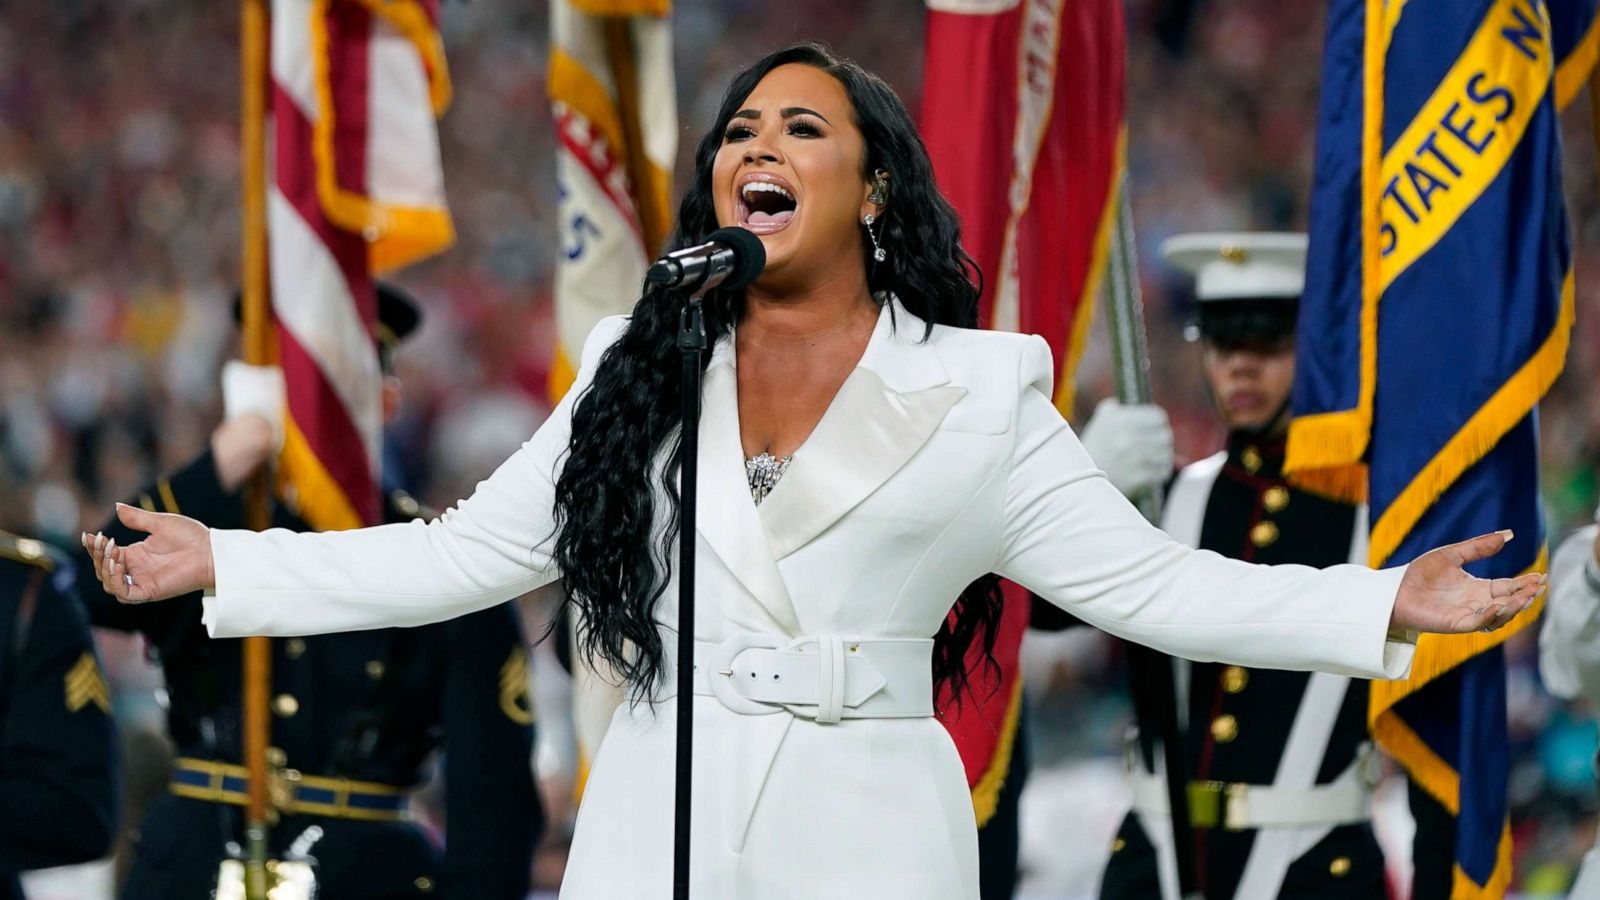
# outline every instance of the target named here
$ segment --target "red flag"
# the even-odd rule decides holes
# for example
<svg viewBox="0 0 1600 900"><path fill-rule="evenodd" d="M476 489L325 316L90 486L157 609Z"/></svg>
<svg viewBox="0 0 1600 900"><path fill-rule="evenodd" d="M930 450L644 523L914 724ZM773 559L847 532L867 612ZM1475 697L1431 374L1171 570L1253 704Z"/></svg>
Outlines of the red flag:
<svg viewBox="0 0 1600 900"><path fill-rule="evenodd" d="M1072 411L1074 370L1085 341L1103 277L1124 157L1125 39L1121 0L929 0L922 129L941 188L962 217L964 243L985 274L980 321L987 327L1042 335L1054 350L1057 375L1055 402L1065 415ZM997 683L973 660L974 692L960 708L940 697L940 716L952 734L965 764L980 826L993 814L1006 774L1020 703L1017 661L1029 606L1025 592L1010 584L995 653L1002 673Z"/></svg>

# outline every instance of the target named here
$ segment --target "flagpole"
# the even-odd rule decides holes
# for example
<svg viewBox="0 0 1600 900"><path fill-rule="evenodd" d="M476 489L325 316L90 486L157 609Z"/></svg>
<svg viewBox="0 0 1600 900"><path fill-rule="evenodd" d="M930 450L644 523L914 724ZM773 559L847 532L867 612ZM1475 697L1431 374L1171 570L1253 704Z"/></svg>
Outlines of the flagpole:
<svg viewBox="0 0 1600 900"><path fill-rule="evenodd" d="M700 300L705 286L691 293L681 314L678 347L682 355L680 422L682 464L679 518L679 595L677 697L675 732L672 900L687 900L691 895L693 732L693 667L695 603L695 535L698 457L697 442L703 358L707 343ZM644 145L637 58L632 16L611 16L601 19L606 55L616 89L617 110L626 146L622 150L647 259L664 249L672 217L658 192Z"/></svg>
<svg viewBox="0 0 1600 900"><path fill-rule="evenodd" d="M266 229L265 140L268 0L241 0L241 158L242 162L241 297L241 355L244 362L254 365L272 364L272 337L269 325ZM269 639L262 637L246 638L243 650L244 695L243 699L244 761L249 774L246 819L245 891L247 900L267 900L268 800L266 754L269 737L267 702L271 660ZM246 484L245 507L247 526L262 531L269 525L267 472L261 471Z"/></svg>
<svg viewBox="0 0 1600 900"><path fill-rule="evenodd" d="M1591 114L1591 132L1597 152L1600 152L1600 64L1596 64L1590 71L1588 86L1588 96Z"/></svg>
<svg viewBox="0 0 1600 900"><path fill-rule="evenodd" d="M662 206L656 191L644 145L638 81L638 69L632 19L629 15L603 18L603 28L607 58L616 87L617 107L626 146L623 154L648 258L652 258L662 250L670 227L670 211Z"/></svg>
<svg viewBox="0 0 1600 900"><path fill-rule="evenodd" d="M1148 378L1149 358L1139 281L1127 173L1123 169L1117 187L1119 195L1110 243L1107 288L1104 295L1112 354L1115 396L1123 404L1150 404L1152 397ZM1127 644L1132 690L1147 699L1149 709L1157 721L1158 739L1163 755L1179 891L1183 900L1204 900L1197 886L1193 830L1190 825L1187 783L1187 757L1177 717L1177 702L1172 658L1142 645ZM1162 497L1152 490L1134 502L1149 521L1159 522Z"/></svg>

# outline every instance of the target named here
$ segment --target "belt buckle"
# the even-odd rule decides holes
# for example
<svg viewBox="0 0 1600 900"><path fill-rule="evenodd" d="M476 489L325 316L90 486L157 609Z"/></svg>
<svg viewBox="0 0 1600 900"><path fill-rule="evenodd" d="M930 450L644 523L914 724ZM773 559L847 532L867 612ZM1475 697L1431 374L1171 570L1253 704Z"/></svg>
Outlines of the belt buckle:
<svg viewBox="0 0 1600 900"><path fill-rule="evenodd" d="M784 707L750 699L738 693L733 683L733 663L740 654L749 649L777 649L785 643L778 638L749 632L733 634L716 646L709 662L712 671L707 673L707 681L713 694L725 707L734 712L746 715L766 715L783 711Z"/></svg>
<svg viewBox="0 0 1600 900"><path fill-rule="evenodd" d="M1215 828L1222 821L1224 792L1228 786L1219 781L1195 781L1188 784L1189 817L1191 826L1197 828Z"/></svg>
<svg viewBox="0 0 1600 900"><path fill-rule="evenodd" d="M303 777L299 770L269 766L267 770L267 788L268 800L275 820L277 814L292 814L298 787Z"/></svg>

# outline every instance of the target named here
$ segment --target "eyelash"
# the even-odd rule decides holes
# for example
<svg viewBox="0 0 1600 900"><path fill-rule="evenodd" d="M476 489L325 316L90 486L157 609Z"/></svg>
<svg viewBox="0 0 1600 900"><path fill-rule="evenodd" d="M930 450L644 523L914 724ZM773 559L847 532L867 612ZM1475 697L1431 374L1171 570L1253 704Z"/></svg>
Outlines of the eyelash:
<svg viewBox="0 0 1600 900"><path fill-rule="evenodd" d="M790 135L803 138L815 138L823 136L821 130L817 124L805 119L793 119L786 125L786 132ZM755 131L746 125L734 125L727 130L724 137L726 143L745 140L755 135Z"/></svg>

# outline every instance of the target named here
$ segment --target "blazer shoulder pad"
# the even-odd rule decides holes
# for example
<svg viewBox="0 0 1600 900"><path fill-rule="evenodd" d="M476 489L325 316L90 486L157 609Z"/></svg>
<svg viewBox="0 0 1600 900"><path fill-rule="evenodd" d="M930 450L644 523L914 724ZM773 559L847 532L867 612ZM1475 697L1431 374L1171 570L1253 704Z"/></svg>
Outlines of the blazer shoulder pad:
<svg viewBox="0 0 1600 900"><path fill-rule="evenodd" d="M606 316L598 321L586 339L581 353L580 366L587 369L597 364L601 356L619 339L631 320L631 316L623 315Z"/></svg>

